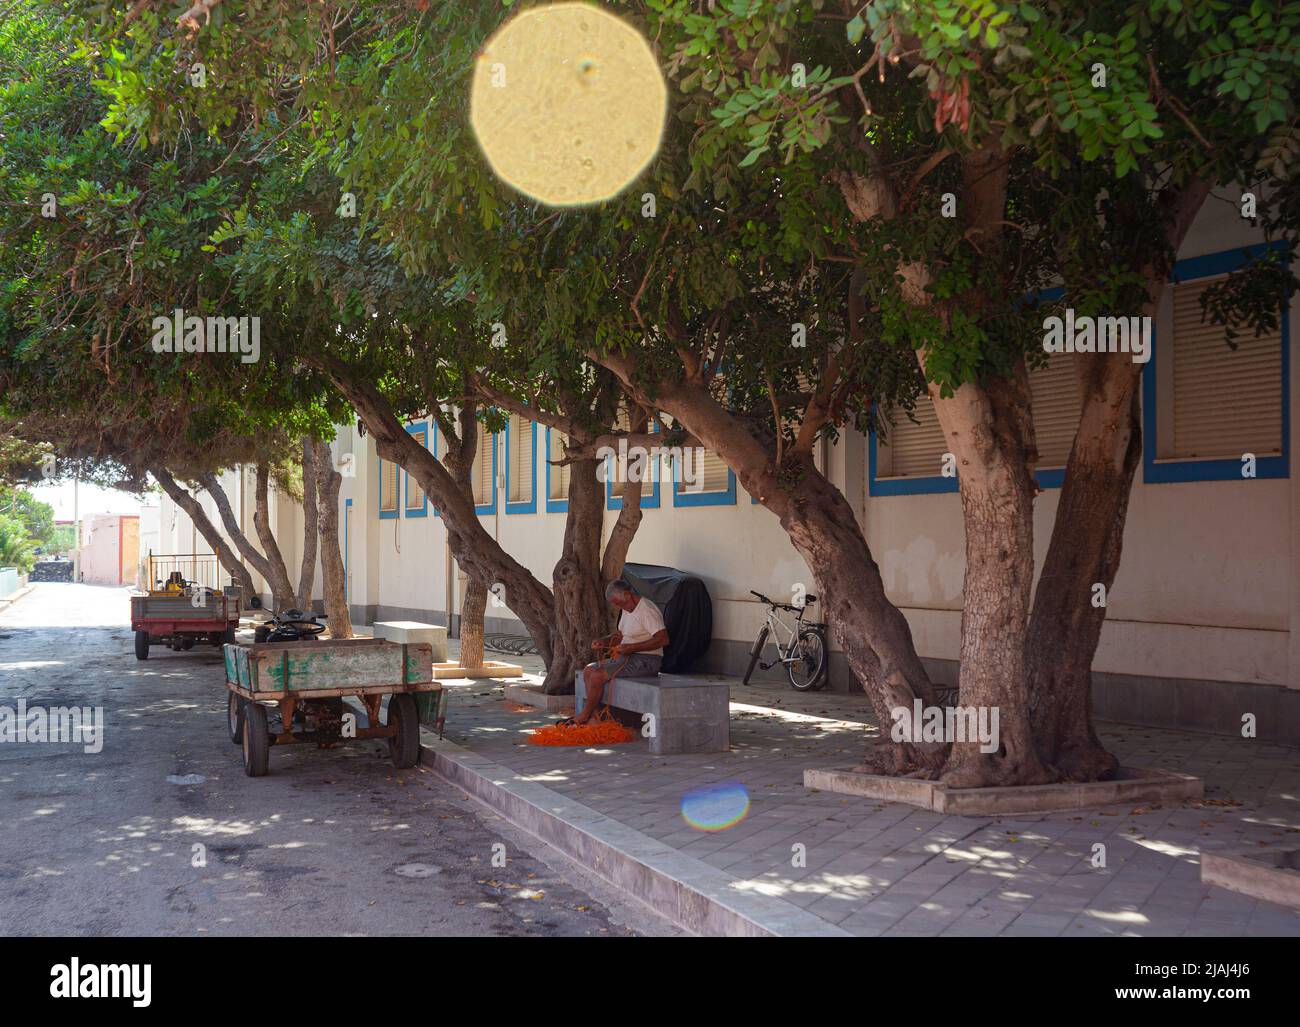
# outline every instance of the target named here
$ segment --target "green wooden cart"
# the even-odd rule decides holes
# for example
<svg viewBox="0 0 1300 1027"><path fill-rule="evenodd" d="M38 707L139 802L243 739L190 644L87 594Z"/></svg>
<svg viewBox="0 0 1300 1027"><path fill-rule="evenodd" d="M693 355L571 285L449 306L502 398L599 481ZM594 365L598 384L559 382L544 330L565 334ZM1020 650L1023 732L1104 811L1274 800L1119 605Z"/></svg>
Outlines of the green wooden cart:
<svg viewBox="0 0 1300 1027"><path fill-rule="evenodd" d="M332 747L355 739L386 738L394 766L408 769L419 760L419 723L428 723L441 733L445 720L446 691L433 679L431 646L427 643L401 644L381 639L350 639L258 643L249 645L226 644L224 650L228 694L228 725L231 741L242 745L245 774L255 777L267 774L270 746L314 742L321 747ZM355 726L342 700L350 695L362 700L368 716L366 727ZM271 703L279 705L279 732L272 732L267 712ZM386 724L379 722L383 697L389 696Z"/></svg>

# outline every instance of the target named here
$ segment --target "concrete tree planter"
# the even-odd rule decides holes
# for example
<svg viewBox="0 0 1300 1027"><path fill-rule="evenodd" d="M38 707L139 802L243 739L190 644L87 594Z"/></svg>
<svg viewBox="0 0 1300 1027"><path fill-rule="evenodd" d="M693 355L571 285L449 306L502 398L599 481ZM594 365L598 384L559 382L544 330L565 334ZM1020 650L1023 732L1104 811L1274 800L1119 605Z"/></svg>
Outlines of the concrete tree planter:
<svg viewBox="0 0 1300 1027"><path fill-rule="evenodd" d="M1201 860L1201 879L1203 883L1211 884L1258 899L1282 905L1300 912L1300 848L1285 849L1262 849L1224 853L1203 853Z"/></svg>
<svg viewBox="0 0 1300 1027"><path fill-rule="evenodd" d="M939 782L877 775L851 770L807 769L804 773L804 784L807 788L876 800L902 802L941 813L968 815L994 815L1065 811L1115 804L1138 803L1174 803L1203 798L1203 781L1191 776L1163 770L1121 767L1114 780L1088 783L1066 783L1034 786L952 789Z"/></svg>

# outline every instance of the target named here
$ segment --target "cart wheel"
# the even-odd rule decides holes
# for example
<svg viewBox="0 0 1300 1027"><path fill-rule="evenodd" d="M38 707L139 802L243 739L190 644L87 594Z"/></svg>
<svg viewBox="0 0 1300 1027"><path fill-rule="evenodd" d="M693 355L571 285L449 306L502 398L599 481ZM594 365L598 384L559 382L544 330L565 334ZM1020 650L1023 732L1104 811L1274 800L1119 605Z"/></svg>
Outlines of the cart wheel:
<svg viewBox="0 0 1300 1027"><path fill-rule="evenodd" d="M269 755L269 734L266 708L257 702L247 702L242 704L243 710L243 731L242 736L244 769L247 776L254 777L264 776L268 773Z"/></svg>
<svg viewBox="0 0 1300 1027"><path fill-rule="evenodd" d="M231 741L235 744L242 744L244 714L243 707L244 699L231 690L228 694L228 730Z"/></svg>
<svg viewBox="0 0 1300 1027"><path fill-rule="evenodd" d="M236 644L236 625L232 623L227 625L223 636L221 642L225 644Z"/></svg>
<svg viewBox="0 0 1300 1027"><path fill-rule="evenodd" d="M395 767L402 769L410 768L417 763L419 755L419 730L418 711L414 697L408 693L390 695L387 716L388 724L396 729L394 734L388 738L390 756Z"/></svg>
<svg viewBox="0 0 1300 1027"><path fill-rule="evenodd" d="M144 660L148 658L150 645L150 639L148 631L135 631L135 655L138 660Z"/></svg>

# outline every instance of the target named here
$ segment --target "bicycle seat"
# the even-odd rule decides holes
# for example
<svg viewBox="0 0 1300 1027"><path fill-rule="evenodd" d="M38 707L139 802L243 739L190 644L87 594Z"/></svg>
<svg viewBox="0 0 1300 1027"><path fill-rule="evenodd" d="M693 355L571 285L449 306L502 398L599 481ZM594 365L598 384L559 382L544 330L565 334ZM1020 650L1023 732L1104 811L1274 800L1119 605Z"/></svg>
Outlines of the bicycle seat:
<svg viewBox="0 0 1300 1027"><path fill-rule="evenodd" d="M807 594L804 598L805 605L811 605L817 602L817 595Z"/></svg>
<svg viewBox="0 0 1300 1027"><path fill-rule="evenodd" d="M311 619L304 611L295 608L291 608L284 611L276 617L283 622L305 621Z"/></svg>

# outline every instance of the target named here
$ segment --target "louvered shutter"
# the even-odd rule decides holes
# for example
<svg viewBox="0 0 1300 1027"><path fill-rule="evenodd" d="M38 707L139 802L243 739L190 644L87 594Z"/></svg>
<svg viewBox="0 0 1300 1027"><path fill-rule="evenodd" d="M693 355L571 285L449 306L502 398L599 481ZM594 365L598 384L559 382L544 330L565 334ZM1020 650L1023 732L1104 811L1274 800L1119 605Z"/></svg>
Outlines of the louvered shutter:
<svg viewBox="0 0 1300 1027"><path fill-rule="evenodd" d="M534 425L532 421L513 414L510 421L510 439L511 443L510 464L509 501L513 503L529 503L532 499L532 466Z"/></svg>
<svg viewBox="0 0 1300 1027"><path fill-rule="evenodd" d="M943 454L949 451L933 405L927 396L920 396L913 412L916 424L900 409L894 411L888 432L887 442L890 460L889 471L880 473L879 477L933 477L941 474Z"/></svg>
<svg viewBox="0 0 1300 1027"><path fill-rule="evenodd" d="M704 492L724 492L728 490L729 484L729 469L723 460L713 451L707 448L702 450L702 474L699 491ZM701 467L696 467L695 474L700 475ZM686 490L688 486L682 485L682 490Z"/></svg>
<svg viewBox="0 0 1300 1027"><path fill-rule="evenodd" d="M494 436L480 426L480 431L477 448L471 473L474 501L476 505L486 505L492 502L495 494L494 485L493 450Z"/></svg>
<svg viewBox="0 0 1300 1027"><path fill-rule="evenodd" d="M1226 343L1226 328L1202 321L1200 298L1205 289L1222 279L1206 279L1173 287L1173 450L1160 456L1176 458L1240 458L1242 454L1277 455L1282 452L1282 353L1280 329L1256 338L1249 328L1238 333L1235 352Z"/></svg>
<svg viewBox="0 0 1300 1027"><path fill-rule="evenodd" d="M1052 353L1046 365L1030 372L1029 379L1035 434L1039 453L1038 468L1064 468L1068 462L1081 411L1081 400L1076 361L1093 358L1086 354L1063 353Z"/></svg>
<svg viewBox="0 0 1300 1027"><path fill-rule="evenodd" d="M393 461L383 461L381 510L387 512L396 512L398 505L398 467Z"/></svg>

